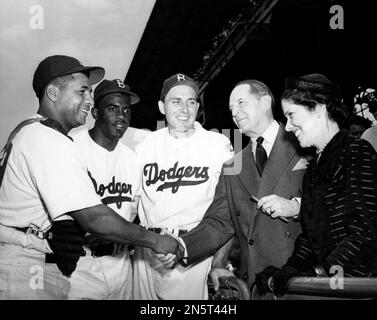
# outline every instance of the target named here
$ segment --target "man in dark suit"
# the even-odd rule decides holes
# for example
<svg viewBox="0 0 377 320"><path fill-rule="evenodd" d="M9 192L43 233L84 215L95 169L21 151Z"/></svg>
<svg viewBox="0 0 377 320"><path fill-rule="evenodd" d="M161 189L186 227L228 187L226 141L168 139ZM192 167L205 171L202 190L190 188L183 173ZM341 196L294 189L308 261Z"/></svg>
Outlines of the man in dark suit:
<svg viewBox="0 0 377 320"><path fill-rule="evenodd" d="M240 276L250 287L254 284L255 274L260 272L268 265L282 266L293 251L294 242L301 230L296 218L299 212L303 176L308 162L300 153L295 137L284 130L284 126L274 120L272 110L274 102L273 95L264 83L254 80L248 80L237 83L230 96L229 105L234 121L242 133L250 138L250 143L229 162L224 165L217 187L214 199L200 224L190 232L181 237L186 246L187 259L182 260L190 265L216 252L236 234L241 248L241 259ZM225 265L220 263L212 273L212 279L225 274ZM217 257L216 261L227 261ZM222 249L222 254L228 251Z"/></svg>

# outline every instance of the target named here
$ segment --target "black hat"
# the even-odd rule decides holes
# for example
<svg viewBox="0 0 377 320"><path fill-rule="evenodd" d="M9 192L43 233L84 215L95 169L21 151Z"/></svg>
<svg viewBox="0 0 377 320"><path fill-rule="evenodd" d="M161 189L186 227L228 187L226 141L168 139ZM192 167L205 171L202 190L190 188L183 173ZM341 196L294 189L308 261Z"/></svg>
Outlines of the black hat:
<svg viewBox="0 0 377 320"><path fill-rule="evenodd" d="M97 66L84 66L76 59L72 57L63 55L54 55L46 58L40 62L34 74L33 81L33 88L38 98L42 96L44 88L54 79L58 77L80 72L88 73L89 80L91 85L98 83L104 76L105 72L104 68Z"/></svg>
<svg viewBox="0 0 377 320"><path fill-rule="evenodd" d="M320 92L325 93L331 93L336 94L339 90L338 86L332 82L325 76L323 74L313 73L314 74L309 74L296 78L292 77L285 79L285 89L292 89L311 90Z"/></svg>
<svg viewBox="0 0 377 320"><path fill-rule="evenodd" d="M186 85L192 88L199 97L199 88L196 82L191 78L183 74L179 73L178 73L166 79L163 83L162 91L161 92L160 96L160 100L163 100L171 88L181 85Z"/></svg>
<svg viewBox="0 0 377 320"><path fill-rule="evenodd" d="M130 87L122 82L122 81L118 79L112 80L107 80L105 79L95 88L94 93L94 103L97 104L97 103L102 96L112 93L122 93L126 94L130 96L130 101L131 105L138 103L140 100L139 96L134 93L130 91Z"/></svg>

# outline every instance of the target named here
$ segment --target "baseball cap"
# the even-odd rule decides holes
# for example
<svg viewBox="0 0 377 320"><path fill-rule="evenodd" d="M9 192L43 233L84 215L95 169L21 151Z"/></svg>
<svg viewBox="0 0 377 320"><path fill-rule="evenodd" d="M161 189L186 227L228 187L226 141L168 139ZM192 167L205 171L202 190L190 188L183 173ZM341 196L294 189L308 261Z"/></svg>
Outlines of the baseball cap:
<svg viewBox="0 0 377 320"><path fill-rule="evenodd" d="M177 73L166 79L163 83L163 85L160 96L160 100L163 100L171 88L181 85L186 85L192 88L199 97L199 88L195 81L191 78L181 73Z"/></svg>
<svg viewBox="0 0 377 320"><path fill-rule="evenodd" d="M122 93L126 94L130 96L130 101L131 105L138 103L140 100L139 96L134 93L130 91L130 87L122 82L120 79L109 80L105 79L100 83L98 85L95 89L94 92L94 101L96 105L99 100L99 99L105 95L112 93Z"/></svg>
<svg viewBox="0 0 377 320"><path fill-rule="evenodd" d="M54 79L58 77L80 72L87 73L89 78L90 84L93 85L100 81L104 76L105 72L104 68L97 66L84 66L76 59L72 57L63 55L53 55L55 56L50 56L41 61L35 71L33 79L33 88L37 96L37 97L41 97L43 93L43 89Z"/></svg>

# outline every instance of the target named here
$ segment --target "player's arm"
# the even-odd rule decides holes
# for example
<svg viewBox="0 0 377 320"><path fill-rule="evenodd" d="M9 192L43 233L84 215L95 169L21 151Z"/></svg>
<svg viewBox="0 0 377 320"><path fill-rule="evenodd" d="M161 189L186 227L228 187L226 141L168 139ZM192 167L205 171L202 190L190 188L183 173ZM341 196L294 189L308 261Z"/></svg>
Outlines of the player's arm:
<svg viewBox="0 0 377 320"><path fill-rule="evenodd" d="M69 213L81 226L86 231L95 236L118 243L129 244L150 248L156 252L161 253L172 253L176 252L179 243L173 238L167 235L160 235L137 225L129 222L117 214L110 208L104 205L98 205Z"/></svg>

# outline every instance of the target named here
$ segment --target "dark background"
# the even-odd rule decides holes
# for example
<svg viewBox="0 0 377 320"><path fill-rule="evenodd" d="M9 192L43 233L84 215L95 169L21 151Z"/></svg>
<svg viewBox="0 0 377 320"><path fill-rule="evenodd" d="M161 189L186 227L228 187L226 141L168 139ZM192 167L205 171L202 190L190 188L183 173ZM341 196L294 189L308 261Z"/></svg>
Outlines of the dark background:
<svg viewBox="0 0 377 320"><path fill-rule="evenodd" d="M199 119L207 129L235 128L228 110L228 102L230 91L237 82L246 79L257 79L263 81L270 87L276 98L276 117L280 120L284 120L281 114L279 98L283 90L284 78L311 73L323 73L342 87L346 105L352 110L354 96L358 91L358 86L368 86L375 89L377 70L376 62L377 22L373 1L337 1L281 0L272 8L270 21L265 29L256 36L250 36L246 42L226 64L219 74L209 83L204 92L204 109L205 117ZM164 118L156 107L163 80L175 73L184 73L193 77L203 65L203 57L213 44L214 39L223 29L230 19L246 12L250 5L250 0L157 0L125 80L142 99L133 112L131 126L138 128L156 129L156 121ZM344 10L344 29L331 30L329 22L332 15L329 11L332 5L341 5Z"/></svg>

